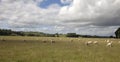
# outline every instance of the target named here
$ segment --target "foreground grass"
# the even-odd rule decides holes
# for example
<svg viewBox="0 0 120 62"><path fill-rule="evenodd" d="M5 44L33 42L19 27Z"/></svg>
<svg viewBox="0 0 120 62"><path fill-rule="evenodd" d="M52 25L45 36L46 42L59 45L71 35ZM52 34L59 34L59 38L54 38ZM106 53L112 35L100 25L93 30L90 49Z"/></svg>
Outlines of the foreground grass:
<svg viewBox="0 0 120 62"><path fill-rule="evenodd" d="M2 36L4 37L0 37L5 39L5 41L0 40L0 62L120 62L120 44L119 44L116 42L120 40L118 39L112 39L110 40L114 41L114 46L110 48L111 47L106 47L106 42L104 40L106 39L88 38L78 38L80 39L74 38L61 38L59 41L59 38L45 37L10 37L12 36L8 37L8 36L6 37ZM85 43L85 41L89 41L90 40L95 41L95 40L99 41L99 44L97 45L93 45L87 46L83 43ZM51 43L50 40L51 39L52 39L56 41L55 43ZM43 40L48 42L44 43L43 43ZM73 42L69 41L72 39L73 39ZM22 41L25 40L27 41Z"/></svg>

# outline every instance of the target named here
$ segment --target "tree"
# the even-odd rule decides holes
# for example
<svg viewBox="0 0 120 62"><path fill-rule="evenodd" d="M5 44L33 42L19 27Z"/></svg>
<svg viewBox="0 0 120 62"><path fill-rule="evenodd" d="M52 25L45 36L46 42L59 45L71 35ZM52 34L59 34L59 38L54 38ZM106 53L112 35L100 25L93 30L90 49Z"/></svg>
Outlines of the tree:
<svg viewBox="0 0 120 62"><path fill-rule="evenodd" d="M59 34L57 33L55 33L55 37L59 37Z"/></svg>
<svg viewBox="0 0 120 62"><path fill-rule="evenodd" d="M77 37L80 36L75 33L67 33L66 37Z"/></svg>
<svg viewBox="0 0 120 62"><path fill-rule="evenodd" d="M116 37L116 38L120 38L120 26L116 31L115 33Z"/></svg>
<svg viewBox="0 0 120 62"><path fill-rule="evenodd" d="M12 33L12 31L10 30L4 29L0 29L0 35L11 35Z"/></svg>

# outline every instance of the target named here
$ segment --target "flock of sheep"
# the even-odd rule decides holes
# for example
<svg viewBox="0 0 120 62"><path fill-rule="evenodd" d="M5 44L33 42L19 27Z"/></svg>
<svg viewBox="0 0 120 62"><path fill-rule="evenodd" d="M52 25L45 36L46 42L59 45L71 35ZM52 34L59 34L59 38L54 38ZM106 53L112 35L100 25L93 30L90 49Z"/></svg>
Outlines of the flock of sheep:
<svg viewBox="0 0 120 62"><path fill-rule="evenodd" d="M52 39L51 38L50 43L54 43L56 42ZM43 43L47 43L47 41L45 40L43 40Z"/></svg>
<svg viewBox="0 0 120 62"><path fill-rule="evenodd" d="M87 41L86 43L85 41L85 45L90 46L88 45L96 44L96 45L100 43L97 41ZM112 47L113 45L113 41L111 41L108 39L109 40L105 40L107 48L108 47ZM50 38L50 43L55 43L55 40L51 39ZM42 43L47 43L47 41L45 40L41 40L44 42ZM0 40L3 41L5 41L5 39L1 38ZM75 40L72 39L69 41L73 42ZM28 41L24 39L23 41ZM117 42L120 44L120 41ZM58 40L62 40L60 39L62 38L58 39ZM38 40L38 39L37 38L37 40Z"/></svg>
<svg viewBox="0 0 120 62"><path fill-rule="evenodd" d="M97 41L88 41L84 43L86 44L84 45L90 46L88 45L94 44L98 45L100 43ZM105 40L107 48L108 47L112 47L113 45L113 41L111 41L108 39L109 40ZM50 38L50 43L55 43L55 40L51 39ZM44 42L42 43L47 43L47 41L45 40L41 40ZM76 40L71 39L70 41L72 42ZM61 38L57 40L63 40ZM120 44L120 40L118 43ZM38 40L38 39L37 38L37 40Z"/></svg>
<svg viewBox="0 0 120 62"><path fill-rule="evenodd" d="M107 48L108 47L112 47L113 45L113 41L107 40L105 40ZM88 46L90 45L93 44L98 44L98 41L89 41L84 44ZM119 44L120 42L120 41L118 42Z"/></svg>
<svg viewBox="0 0 120 62"><path fill-rule="evenodd" d="M8 41L3 38L0 38L0 41ZM56 42L52 39L50 39L51 44L52 43L54 43ZM21 40L25 42L29 40L23 39ZM47 41L45 40L41 40L44 42L42 43L47 43ZM38 40L37 38L36 40Z"/></svg>

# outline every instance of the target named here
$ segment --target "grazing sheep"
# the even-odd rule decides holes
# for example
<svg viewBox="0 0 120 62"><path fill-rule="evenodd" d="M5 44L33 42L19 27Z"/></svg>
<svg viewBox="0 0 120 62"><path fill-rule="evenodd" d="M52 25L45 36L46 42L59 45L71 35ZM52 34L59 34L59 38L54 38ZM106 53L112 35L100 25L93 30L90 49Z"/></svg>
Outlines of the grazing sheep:
<svg viewBox="0 0 120 62"><path fill-rule="evenodd" d="M55 43L55 41L53 40L51 40L51 43Z"/></svg>
<svg viewBox="0 0 120 62"><path fill-rule="evenodd" d="M1 38L1 41L5 41L5 39L3 38Z"/></svg>
<svg viewBox="0 0 120 62"><path fill-rule="evenodd" d="M98 41L94 41L93 44L98 44Z"/></svg>
<svg viewBox="0 0 120 62"><path fill-rule="evenodd" d="M40 40L38 38L35 40Z"/></svg>
<svg viewBox="0 0 120 62"><path fill-rule="evenodd" d="M108 43L111 41L109 39L105 41Z"/></svg>
<svg viewBox="0 0 120 62"><path fill-rule="evenodd" d="M84 44L89 45L93 43L92 41L89 41Z"/></svg>
<svg viewBox="0 0 120 62"><path fill-rule="evenodd" d="M112 41L106 44L108 45L105 46L112 47Z"/></svg>
<svg viewBox="0 0 120 62"><path fill-rule="evenodd" d="M62 40L62 38L59 38L59 40Z"/></svg>
<svg viewBox="0 0 120 62"><path fill-rule="evenodd" d="M118 42L119 44L120 42L120 41Z"/></svg>
<svg viewBox="0 0 120 62"><path fill-rule="evenodd" d="M73 42L73 39L69 40L72 42Z"/></svg>
<svg viewBox="0 0 120 62"><path fill-rule="evenodd" d="M81 41L79 38L78 41Z"/></svg>
<svg viewBox="0 0 120 62"><path fill-rule="evenodd" d="M55 43L55 41L52 41L52 43Z"/></svg>

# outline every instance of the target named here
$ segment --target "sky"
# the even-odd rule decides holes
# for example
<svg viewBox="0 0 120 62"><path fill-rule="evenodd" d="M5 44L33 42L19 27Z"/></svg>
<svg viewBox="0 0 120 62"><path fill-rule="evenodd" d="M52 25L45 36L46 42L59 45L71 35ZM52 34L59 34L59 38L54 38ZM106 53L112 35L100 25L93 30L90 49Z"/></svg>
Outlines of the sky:
<svg viewBox="0 0 120 62"><path fill-rule="evenodd" d="M3 29L11 29L17 31L36 31L48 33L66 33L73 32L84 35L92 35L109 36L114 35L114 33L120 25L120 0L0 0L0 28Z"/></svg>

